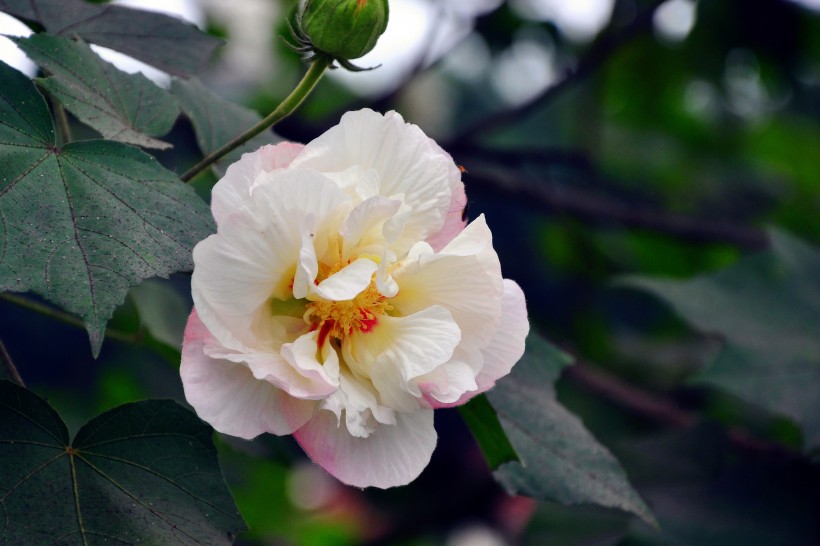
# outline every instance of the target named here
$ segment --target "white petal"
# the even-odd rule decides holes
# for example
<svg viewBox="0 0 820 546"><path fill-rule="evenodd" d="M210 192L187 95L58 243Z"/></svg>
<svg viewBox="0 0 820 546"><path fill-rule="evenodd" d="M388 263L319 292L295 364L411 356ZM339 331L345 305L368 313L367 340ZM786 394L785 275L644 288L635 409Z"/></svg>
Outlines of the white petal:
<svg viewBox="0 0 820 546"><path fill-rule="evenodd" d="M412 243L442 230L454 190L460 179L460 173L451 158L415 125L406 124L399 114L391 112L383 116L370 109L345 113L339 124L308 144L293 162L293 167L310 168L329 173L344 171L352 166L376 170L379 180L379 194L388 197L403 193L406 202L413 210L397 248L409 247Z"/></svg>
<svg viewBox="0 0 820 546"><path fill-rule="evenodd" d="M330 181L318 174L301 171L282 170L271 173L269 182L253 189L253 218L235 214L220 225L218 233L199 243L194 250L194 271L192 281L192 294L202 320L222 344L254 346L264 333L253 328L265 321L259 316L268 313L267 304L271 297L286 301L292 297L291 285L299 258L301 243L301 228L310 229L306 222L320 223L348 198Z"/></svg>
<svg viewBox="0 0 820 546"><path fill-rule="evenodd" d="M342 225L340 233L351 246L367 245L368 241L361 241L364 235L373 228L381 225L398 211L402 204L400 200L395 200L380 196L374 196L367 199L355 207Z"/></svg>
<svg viewBox="0 0 820 546"><path fill-rule="evenodd" d="M316 286L312 288L311 295L318 296L326 300L337 301L351 300L368 287L371 283L373 274L377 271L378 265L373 261L367 258L359 258L336 273L325 279Z"/></svg>
<svg viewBox="0 0 820 546"><path fill-rule="evenodd" d="M464 396L475 392L478 388L476 381L477 370L481 368L483 361L483 357L480 351L474 350L465 350L460 346L455 353L453 359L428 374L415 379L425 401L434 409L459 405Z"/></svg>
<svg viewBox="0 0 820 546"><path fill-rule="evenodd" d="M295 376L287 385L281 387L294 397L306 399L324 399L339 388L339 361L336 351L331 348L322 351L321 357L323 361L318 360L319 347L317 342L318 334L317 330L301 336L292 343L284 344L281 349L282 356L292 367Z"/></svg>
<svg viewBox="0 0 820 546"><path fill-rule="evenodd" d="M319 270L319 263L316 253L315 242L316 220L314 214L307 214L303 220L300 232L300 238L299 255L294 276L292 288L292 293L295 298L300 299L306 298L312 292Z"/></svg>
<svg viewBox="0 0 820 546"><path fill-rule="evenodd" d="M348 372L344 371L340 375L340 385L339 389L322 402L319 407L333 412L336 416L339 423L343 423L350 434L356 437L365 438L375 431L379 424L396 424L396 412L378 402L378 394L373 388L369 381L361 381Z"/></svg>
<svg viewBox="0 0 820 546"><path fill-rule="evenodd" d="M295 399L265 381L257 380L246 366L228 361L211 358L204 354L205 341L216 342L199 319L195 309L189 318L185 333L180 370L185 396L200 418L208 422L218 431L243 438L250 439L264 432L280 435L289 434L303 425L312 416L316 403Z"/></svg>
<svg viewBox="0 0 820 546"><path fill-rule="evenodd" d="M239 160L229 166L224 176L213 188L211 194L211 204L212 212L218 226L232 214L245 212L252 207L251 187L261 174L267 173L287 167L304 146L300 144L286 143L281 143L276 145L266 145L253 152L243 154Z"/></svg>
<svg viewBox="0 0 820 546"><path fill-rule="evenodd" d="M355 332L344 341L343 353L349 366L362 377L370 377L382 400L388 406L406 411L414 410L419 407L417 398L423 396L413 380L431 372L441 365L449 361L461 339L460 332L449 311L439 306L433 306L406 317L379 316L379 323L369 332Z"/></svg>
<svg viewBox="0 0 820 546"><path fill-rule="evenodd" d="M404 485L414 480L428 464L436 443L436 434L433 424L433 410L421 410L410 413L398 413L396 425L379 425L375 431L366 438L358 438L349 434L345 426L341 426L332 412L320 409L307 424L293 434L309 456L318 464L341 481L352 486L386 488Z"/></svg>
<svg viewBox="0 0 820 546"><path fill-rule="evenodd" d="M492 237L482 215L467 227L438 254L434 254L427 243L419 243L414 246L402 266L392 273L400 288L399 293L390 302L402 314L413 313L433 305L441 305L449 310L461 330L463 343L480 347L486 345L498 326L503 285L498 258L492 247Z"/></svg>
<svg viewBox="0 0 820 546"><path fill-rule="evenodd" d="M484 357L484 364L476 380L478 387L478 392L484 392L493 386L498 379L507 375L511 370L514 364L522 357L525 347L525 340L529 331L529 324L525 299L523 292L519 286L512 280L504 279L504 292L502 300L502 314L499 327L489 344L481 350Z"/></svg>
<svg viewBox="0 0 820 546"><path fill-rule="evenodd" d="M385 246L379 265L376 276L376 285L379 292L384 296L388 298L394 297L399 292L399 287L389 272L389 268L395 261L395 256Z"/></svg>

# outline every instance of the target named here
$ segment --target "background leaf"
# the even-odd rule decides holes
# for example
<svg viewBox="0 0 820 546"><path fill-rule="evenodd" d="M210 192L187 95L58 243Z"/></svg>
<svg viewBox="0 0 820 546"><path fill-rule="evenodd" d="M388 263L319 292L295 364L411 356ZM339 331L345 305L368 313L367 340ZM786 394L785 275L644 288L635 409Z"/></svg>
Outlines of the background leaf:
<svg viewBox="0 0 820 546"><path fill-rule="evenodd" d="M177 98L183 112L192 122L200 149L204 155L211 153L235 137L243 133L262 119L256 112L226 100L204 86L196 78L186 80L173 80L171 91ZM227 166L239 159L243 153L255 150L263 145L278 142L277 138L268 130L253 138L249 142L228 154L216 163L213 168L219 175L223 175Z"/></svg>
<svg viewBox="0 0 820 546"><path fill-rule="evenodd" d="M4 83L0 93L0 147L3 158L0 168L0 289L20 292L30 290L81 316L86 324L95 356L99 352L106 322L116 306L122 302L130 286L152 276L166 276L172 272L191 269L191 248L213 230L212 219L206 205L186 186L149 156L134 148L119 143L95 140L74 142L57 149L46 103L31 82L20 73L0 62L0 78Z"/></svg>
<svg viewBox="0 0 820 546"><path fill-rule="evenodd" d="M172 127L179 113L179 109L173 97L153 83L140 73L127 74L102 59L85 43L45 34L36 34L28 38L13 40L31 59L51 76L38 82L52 96L80 120L100 132L105 138L145 147L163 149L171 146L167 143L147 136L160 136L166 134Z"/></svg>
<svg viewBox="0 0 820 546"><path fill-rule="evenodd" d="M703 332L720 334L726 341L724 348L714 363L695 377L693 381L714 385L773 412L792 418L803 428L806 448L820 444L820 398L809 386L820 384L820 253L805 243L782 232L771 232L772 250L742 259L732 267L688 281L668 281L645 278L628 278L622 283L647 290L667 302L695 328Z"/></svg>
<svg viewBox="0 0 820 546"><path fill-rule="evenodd" d="M81 428L70 445L65 424L47 403L30 391L0 380L0 462L5 470L0 475L0 543L36 546L59 543L66 546L105 543L182 545L203 544L211 545L230 544L235 533L245 528L222 478L211 436L213 430L175 402L154 400L124 405L102 414Z"/></svg>
<svg viewBox="0 0 820 546"><path fill-rule="evenodd" d="M159 13L132 9L114 5L98 5L79 0L0 0L0 10L25 20L38 23L50 33L67 37L80 36L83 40L119 51L175 75L187 76L197 72L210 58L222 41L201 32L195 27L176 18Z"/></svg>
<svg viewBox="0 0 820 546"><path fill-rule="evenodd" d="M518 362L509 376L500 381L487 395L497 413L502 426L521 461L503 464L493 474L511 494L521 494L542 499L555 500L564 504L597 504L634 513L650 524L656 525L653 515L629 483L626 474L616 459L584 427L580 420L568 411L557 401L552 386L564 367L570 363L570 358L536 335L532 333L528 338L525 356Z"/></svg>

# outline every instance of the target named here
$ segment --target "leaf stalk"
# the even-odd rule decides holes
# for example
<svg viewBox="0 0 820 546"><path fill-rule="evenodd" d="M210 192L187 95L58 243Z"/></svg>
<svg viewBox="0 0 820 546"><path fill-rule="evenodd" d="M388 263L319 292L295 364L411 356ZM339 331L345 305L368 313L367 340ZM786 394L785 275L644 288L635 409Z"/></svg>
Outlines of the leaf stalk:
<svg viewBox="0 0 820 546"><path fill-rule="evenodd" d="M319 55L312 63L303 77L291 93L268 115L250 129L209 154L180 177L182 181L189 182L199 173L230 152L241 146L257 135L273 126L291 114L307 97L316 85L332 62L332 58L325 55Z"/></svg>

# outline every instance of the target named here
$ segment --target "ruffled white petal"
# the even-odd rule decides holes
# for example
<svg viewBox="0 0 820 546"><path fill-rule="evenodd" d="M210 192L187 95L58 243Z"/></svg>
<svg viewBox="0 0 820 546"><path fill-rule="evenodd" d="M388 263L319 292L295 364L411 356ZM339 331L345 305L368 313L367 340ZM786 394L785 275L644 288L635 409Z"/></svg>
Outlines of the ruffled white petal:
<svg viewBox="0 0 820 546"><path fill-rule="evenodd" d="M409 316L403 317L379 316L379 323L369 332L355 332L343 342L343 352L345 359L353 371L363 377L369 377L384 404L405 411L418 410L421 392L413 380L431 372L439 366L448 362L461 339L460 332L449 311L439 306L432 306Z"/></svg>
<svg viewBox="0 0 820 546"><path fill-rule="evenodd" d="M252 207L251 188L260 176L274 171L288 167L296 155L303 149L304 145L284 142L276 145L266 145L253 152L243 154L240 160L229 166L224 177L212 189L211 204L212 212L218 226L230 216L234 214L248 214Z"/></svg>
<svg viewBox="0 0 820 546"><path fill-rule="evenodd" d="M410 413L396 413L396 425L380 425L366 438L353 437L331 411L319 410L307 424L295 432L294 436L309 456L318 464L341 481L352 486L386 488L404 485L414 480L428 464L436 443L437 436L433 426L433 410L420 410Z"/></svg>
<svg viewBox="0 0 820 546"><path fill-rule="evenodd" d="M300 427L310 419L316 406L315 402L294 399L268 382L257 380L245 365L209 357L204 353L204 345L215 341L200 320L195 309L189 318L185 333L180 370L185 396L200 418L208 422L218 431L247 439L253 438L264 432L280 435L289 434Z"/></svg>
<svg viewBox="0 0 820 546"><path fill-rule="evenodd" d="M320 400L325 398L337 390L339 386L339 361L336 351L326 345L326 350L319 352L317 342L318 332L314 331L303 335L292 343L284 344L281 349L281 355L291 366L293 371L299 376L293 378L285 385L281 387L293 396L299 398Z"/></svg>
<svg viewBox="0 0 820 546"><path fill-rule="evenodd" d="M484 364L475 380L478 386L478 392L484 392L493 386L497 380L509 374L513 366L523 355L525 348L525 340L529 332L529 324L525 299L523 292L516 282L504 278L504 292L501 307L502 312L499 327L489 344L481 350L484 357Z"/></svg>
<svg viewBox="0 0 820 546"><path fill-rule="evenodd" d="M339 423L347 428L349 434L356 437L365 438L375 431L379 424L395 425L396 421L396 414L394 410L380 403L378 399L378 394L368 382L361 381L348 372L344 370L340 375L340 388L320 404L320 408L333 412L336 416Z"/></svg>
<svg viewBox="0 0 820 546"><path fill-rule="evenodd" d="M465 344L480 347L485 346L498 326L503 285L498 258L492 247L492 236L482 214L457 236L438 254L433 253L429 244L421 242L414 245L403 264L392 273L400 288L398 293L390 302L401 314L410 314L434 305L441 305L449 310L461 330L462 339Z"/></svg>
<svg viewBox="0 0 820 546"><path fill-rule="evenodd" d="M320 174L303 171L281 170L271 174L268 183L253 188L253 219L236 213L219 227L219 232L196 245L193 255L195 267L192 279L192 294L201 319L212 333L226 346L235 347L239 344L254 348L267 334L258 326L266 324L263 315L268 314L267 306L271 297L286 300L292 297L291 285L300 257L303 230L317 232L333 211L348 199L335 185Z"/></svg>
<svg viewBox="0 0 820 546"><path fill-rule="evenodd" d="M406 124L400 115L394 112L383 115L367 109L344 114L339 124L308 144L291 165L298 168L309 168L328 173L343 172L354 166L367 170L373 169L378 175L379 195L390 197L403 193L405 202L413 210L395 247L406 249L415 242L440 231L444 225L450 203L460 181L460 173L451 158L415 125Z"/></svg>

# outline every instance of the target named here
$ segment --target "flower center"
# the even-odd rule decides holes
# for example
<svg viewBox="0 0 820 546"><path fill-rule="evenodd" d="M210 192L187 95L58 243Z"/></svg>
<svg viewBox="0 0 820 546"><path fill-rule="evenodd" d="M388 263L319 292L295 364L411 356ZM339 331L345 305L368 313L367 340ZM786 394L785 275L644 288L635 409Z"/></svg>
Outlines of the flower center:
<svg viewBox="0 0 820 546"><path fill-rule="evenodd" d="M346 335L351 335L354 331L369 332L378 324L378 317L393 309L386 298L376 288L375 275L368 287L351 300L337 301L315 301L307 304L304 318L315 329L319 330L318 344L320 348L328 338L342 339ZM320 264L320 278L326 278L342 268L342 263L332 268Z"/></svg>

